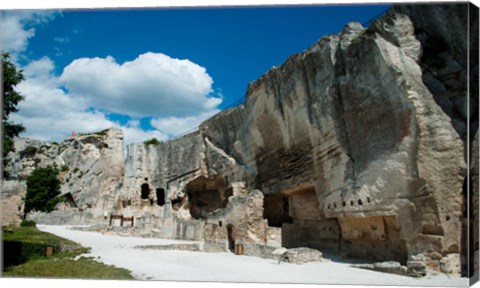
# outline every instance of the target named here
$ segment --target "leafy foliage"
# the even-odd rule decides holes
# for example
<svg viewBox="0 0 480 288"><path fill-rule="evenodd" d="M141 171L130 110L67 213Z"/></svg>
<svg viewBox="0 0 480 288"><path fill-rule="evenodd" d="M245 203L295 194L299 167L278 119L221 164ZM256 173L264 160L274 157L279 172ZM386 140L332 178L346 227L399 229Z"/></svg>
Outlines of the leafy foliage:
<svg viewBox="0 0 480 288"><path fill-rule="evenodd" d="M32 220L23 220L20 225L22 227L36 227L36 222Z"/></svg>
<svg viewBox="0 0 480 288"><path fill-rule="evenodd" d="M26 180L27 182L27 190L25 204L25 214L35 209L37 211L50 212L56 207L54 206L62 200L57 197L60 193L60 182L57 177L59 172L56 167L49 166L45 168L38 168L32 172Z"/></svg>
<svg viewBox="0 0 480 288"><path fill-rule="evenodd" d="M145 146L146 145L159 145L161 142L156 138L152 138L143 142Z"/></svg>
<svg viewBox="0 0 480 288"><path fill-rule="evenodd" d="M20 124L16 124L8 121L9 115L12 113L18 112L17 104L25 98L21 94L15 91L15 86L25 79L21 70L17 70L15 66L11 61L8 53L2 53L3 83L3 91L2 95L3 105L3 117L2 121L3 139L3 156L5 157L9 152L14 151L13 138L17 136L25 130L24 126Z"/></svg>
<svg viewBox="0 0 480 288"><path fill-rule="evenodd" d="M105 129L104 129L100 131L89 133L79 133L76 135L80 136L93 135L105 136L110 129L111 128L107 128Z"/></svg>

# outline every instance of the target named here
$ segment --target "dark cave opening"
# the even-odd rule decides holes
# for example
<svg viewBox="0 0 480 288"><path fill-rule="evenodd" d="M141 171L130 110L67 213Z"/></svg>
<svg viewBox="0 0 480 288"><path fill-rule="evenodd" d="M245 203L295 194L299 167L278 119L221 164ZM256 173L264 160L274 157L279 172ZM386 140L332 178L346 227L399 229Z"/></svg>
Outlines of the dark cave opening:
<svg viewBox="0 0 480 288"><path fill-rule="evenodd" d="M150 190L149 184L145 183L141 185L141 199L145 200L149 198Z"/></svg>
<svg viewBox="0 0 480 288"><path fill-rule="evenodd" d="M190 212L193 218L196 219L206 218L206 214L216 210L225 208L228 202L228 198L233 195L232 189L226 189L224 181L221 177L208 178L200 177L187 184L186 189L190 206Z"/></svg>
<svg viewBox="0 0 480 288"><path fill-rule="evenodd" d="M165 203L165 189L163 188L158 188L157 187L156 192L157 201L156 201L158 206L163 206Z"/></svg>
<svg viewBox="0 0 480 288"><path fill-rule="evenodd" d="M268 195L265 195L264 200L264 205L263 218L268 220L268 226L277 227L282 227L283 223L292 223L293 219L289 214L289 199L287 195L279 194L272 194Z"/></svg>

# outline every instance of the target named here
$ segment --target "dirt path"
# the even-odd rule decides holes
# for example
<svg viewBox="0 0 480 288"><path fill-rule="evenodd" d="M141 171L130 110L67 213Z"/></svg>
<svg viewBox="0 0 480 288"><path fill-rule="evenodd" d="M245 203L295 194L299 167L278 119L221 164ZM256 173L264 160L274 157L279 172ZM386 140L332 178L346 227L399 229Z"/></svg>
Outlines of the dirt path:
<svg viewBox="0 0 480 288"><path fill-rule="evenodd" d="M85 256L93 257L103 263L128 269L136 279L182 281L210 281L233 282L335 284L380 285L440 286L468 286L468 278L448 277L444 275L425 277L420 279L389 274L349 267L349 264L334 262L312 263L300 265L285 263L278 264L277 261L245 256L237 256L231 253L212 253L172 250L138 249L134 246L180 244L192 244L196 242L103 235L99 233L71 230L66 226L59 226L37 225L40 230L52 233L79 243L85 247L91 247L91 252Z"/></svg>

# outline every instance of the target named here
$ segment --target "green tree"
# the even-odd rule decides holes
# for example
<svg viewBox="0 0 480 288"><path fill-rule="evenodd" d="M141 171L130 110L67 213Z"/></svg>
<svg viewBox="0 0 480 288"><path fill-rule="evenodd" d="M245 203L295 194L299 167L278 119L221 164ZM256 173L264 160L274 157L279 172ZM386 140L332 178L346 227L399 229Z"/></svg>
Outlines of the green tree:
<svg viewBox="0 0 480 288"><path fill-rule="evenodd" d="M54 210L56 204L62 200L58 196L60 193L60 182L58 179L59 172L57 168L50 166L36 169L26 178L27 186L27 190L25 202L25 214L33 210L47 212Z"/></svg>
<svg viewBox="0 0 480 288"><path fill-rule="evenodd" d="M25 130L24 126L20 124L16 124L8 121L10 114L18 111L17 104L25 98L15 90L15 86L25 79L21 70L17 70L16 66L11 62L9 53L3 53L2 56L3 88L2 92L3 110L2 128L3 138L3 157L5 157L9 152L14 151L13 138L17 136Z"/></svg>

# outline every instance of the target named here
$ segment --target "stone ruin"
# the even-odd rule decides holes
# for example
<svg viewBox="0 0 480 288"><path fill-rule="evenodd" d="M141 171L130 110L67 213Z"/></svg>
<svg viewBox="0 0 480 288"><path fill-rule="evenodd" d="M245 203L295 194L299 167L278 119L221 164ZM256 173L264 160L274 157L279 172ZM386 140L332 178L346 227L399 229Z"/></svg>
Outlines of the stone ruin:
<svg viewBox="0 0 480 288"><path fill-rule="evenodd" d="M158 144L130 144L124 155L122 130L112 128L98 133L70 137L58 144L19 138L15 143L16 152L9 155L6 168L11 179L3 182L3 223L18 222L23 212L22 199L26 189L23 181L33 169L55 163L60 167L65 165L70 169L61 172L63 202L51 214L32 212L27 217L40 223L57 224L92 224L105 233L203 241L206 252L242 250L242 254L277 259L279 250L293 256L312 253L281 248L310 248L355 258L399 262L395 264L378 264L383 270L394 269L422 276L427 269L457 275L471 275L478 252L478 51L478 46L478 10L470 4L432 4L428 5L395 5L383 16L366 28L358 23L348 23L339 34L325 36L302 53L290 56L283 65L272 69L248 86L245 104L223 111L201 124L198 131ZM113 216L133 217L132 228L129 222L121 227L119 219L109 219ZM466 150L474 146L471 167L467 167ZM470 19L466 16L470 5Z"/></svg>

